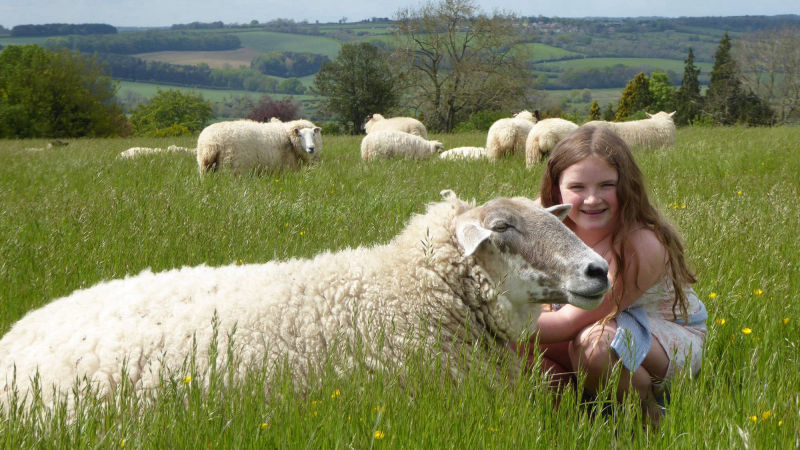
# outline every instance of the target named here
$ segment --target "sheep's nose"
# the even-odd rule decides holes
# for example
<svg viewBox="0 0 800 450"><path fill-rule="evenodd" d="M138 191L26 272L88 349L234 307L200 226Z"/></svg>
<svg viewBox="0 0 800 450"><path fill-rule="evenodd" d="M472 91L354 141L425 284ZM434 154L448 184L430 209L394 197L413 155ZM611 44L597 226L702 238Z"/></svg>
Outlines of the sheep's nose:
<svg viewBox="0 0 800 450"><path fill-rule="evenodd" d="M315 147L311 146L310 148L309 146L307 152L311 154L313 154L315 150Z"/></svg>
<svg viewBox="0 0 800 450"><path fill-rule="evenodd" d="M603 266L595 263L591 263L586 266L585 274L588 278L593 279L598 279L607 280L608 265Z"/></svg>

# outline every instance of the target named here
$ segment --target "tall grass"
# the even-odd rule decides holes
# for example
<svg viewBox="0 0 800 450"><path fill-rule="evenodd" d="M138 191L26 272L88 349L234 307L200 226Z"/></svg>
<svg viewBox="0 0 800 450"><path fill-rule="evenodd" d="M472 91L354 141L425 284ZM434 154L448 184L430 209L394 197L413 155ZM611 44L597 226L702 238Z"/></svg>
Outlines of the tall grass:
<svg viewBox="0 0 800 450"><path fill-rule="evenodd" d="M800 195L800 128L681 128L675 148L637 153L654 201L683 232L688 253L698 272L697 290L709 308L709 332L703 368L697 379L676 381L666 415L659 429L643 429L632 400L608 414L567 392L558 403L535 375L511 385L493 383L489 374L473 373L457 384L430 378L423 359L409 363L420 370L400 383L393 374L358 370L344 377L326 370L307 394L294 393L290 377L279 376L265 394L263 373L254 373L243 384L212 383L213 389L201 389L204 373L166 380L155 400L124 390L111 400L86 399L73 422L62 411L0 415L0 445L7 448L34 447L196 447L512 448L641 448L797 448L800 425L800 303L795 298L800 289L797 199ZM385 161L366 164L359 159L359 137L325 137L322 162L312 168L260 177L235 177L225 173L200 178L193 158L170 153L122 161L115 156L130 146L194 145L191 139L91 139L71 141L66 148L38 150L46 141L2 141L0 152L0 334L28 311L84 286L151 268L155 271L183 265L214 265L311 256L323 250L385 242L397 233L411 215L448 188L481 202L500 195L536 195L542 167L526 170L520 157L498 161ZM484 134L433 135L449 147L483 144Z"/></svg>

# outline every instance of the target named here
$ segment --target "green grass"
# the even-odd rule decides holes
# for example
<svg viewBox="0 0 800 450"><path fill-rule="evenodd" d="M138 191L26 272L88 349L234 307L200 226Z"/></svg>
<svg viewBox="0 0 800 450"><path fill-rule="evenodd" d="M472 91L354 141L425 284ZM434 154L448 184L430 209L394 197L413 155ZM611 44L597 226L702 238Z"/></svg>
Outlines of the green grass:
<svg viewBox="0 0 800 450"><path fill-rule="evenodd" d="M620 64L631 67L635 67L647 65L664 71L671 70L682 75L684 68L684 62L680 60L675 60L659 58L584 58L580 59L560 61L543 64L543 66L553 66L565 69L580 69L601 68L614 66ZM697 63L696 61L695 65L700 68L703 73L710 73L712 66L710 63Z"/></svg>
<svg viewBox="0 0 800 450"><path fill-rule="evenodd" d="M533 61L560 58L570 56L580 56L580 54L560 48L540 43L527 43L520 46L531 55Z"/></svg>
<svg viewBox="0 0 800 450"><path fill-rule="evenodd" d="M343 378L326 371L306 395L295 394L288 379L278 378L270 395L263 391L263 374L255 373L241 384L216 383L205 393L199 386L204 374L194 374L191 383L168 379L155 399L122 392L110 403L87 401L72 424L60 412L39 417L0 414L0 447L9 448L125 448L296 448L367 447L416 448L796 448L800 398L800 304L796 299L800 286L797 199L800 195L800 127L768 128L681 128L674 148L636 153L654 202L683 232L688 254L698 272L697 290L711 314L703 368L697 378L676 383L660 430L642 430L635 407L628 401L611 416L593 414L569 392L557 406L535 375L512 386L494 383L487 374L473 373L457 385L430 376L424 363L411 360L412 374L402 383L393 374L358 370ZM521 157L493 163L482 161L389 161L366 164L359 159L359 137L325 137L322 162L312 168L260 177L198 176L193 158L167 153L122 162L114 157L131 146L194 145L193 139L79 139L62 148L37 151L27 149L46 145L46 140L0 142L0 287L0 334L27 311L76 289L150 268L157 270L204 263L214 265L311 256L323 250L385 242L395 235L413 212L419 212L445 188L481 202L500 195L535 195L542 169L525 170ZM447 146L482 145L484 134L433 135Z"/></svg>
<svg viewBox="0 0 800 450"><path fill-rule="evenodd" d="M147 98L154 96L158 89L165 90L178 90L184 92L201 93L204 99L214 102L219 102L226 98L237 96L245 96L254 99L259 99L264 95L268 95L274 99L279 100L285 98L290 97L297 101L316 100L320 98L312 95L294 95L275 93L266 93L242 90L222 89L197 88L150 83L123 81L119 81L119 93L129 90L137 93ZM299 80L304 81L305 77Z"/></svg>

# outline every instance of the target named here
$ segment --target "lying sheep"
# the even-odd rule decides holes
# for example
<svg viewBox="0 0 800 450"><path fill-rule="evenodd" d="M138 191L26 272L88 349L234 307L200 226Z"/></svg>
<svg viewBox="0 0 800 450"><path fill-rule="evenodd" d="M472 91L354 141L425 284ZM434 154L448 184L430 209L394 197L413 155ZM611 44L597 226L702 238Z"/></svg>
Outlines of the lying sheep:
<svg viewBox="0 0 800 450"><path fill-rule="evenodd" d="M493 123L488 132L486 144L487 154L488 158L493 161L497 160L507 154L516 154L524 151L527 137L534 124L538 121L539 117L538 111L531 113L528 111L523 111L510 118L506 118L500 119Z"/></svg>
<svg viewBox="0 0 800 450"><path fill-rule="evenodd" d="M441 159L455 160L458 159L482 159L487 157L486 149L483 147L455 147L457 148L450 149L440 154Z"/></svg>
<svg viewBox="0 0 800 450"><path fill-rule="evenodd" d="M200 173L226 168L237 174L245 174L251 172L260 173L266 171L288 169L297 170L301 165L317 159L322 146L320 129L307 120L262 123L248 120L238 120L212 124L205 128L198 137L197 158Z"/></svg>
<svg viewBox="0 0 800 450"><path fill-rule="evenodd" d="M538 121L531 129L526 139L525 149L526 165L528 168L546 158L559 141L578 128L578 125L568 120L557 118L550 118Z"/></svg>
<svg viewBox="0 0 800 450"><path fill-rule="evenodd" d="M365 130L366 134L384 130L401 131L427 139L428 136L426 128L419 120L409 117L401 117L385 118L379 114L371 114L365 121L362 128Z"/></svg>
<svg viewBox="0 0 800 450"><path fill-rule="evenodd" d="M294 259L246 265L184 267L156 274L148 270L126 278L102 282L90 288L79 290L28 313L0 340L0 405L8 405L14 390L29 404L32 380L38 375L43 405L50 406L57 400L73 401L75 381L91 384L93 391L107 397L121 383L123 367L130 385L137 393L153 389L164 379L182 379L187 375L186 360L192 357L200 381L209 373L209 349L217 332L216 367L224 368L229 356L235 357L234 379L241 380L248 370L265 370L268 377L276 366L286 363L299 389L306 385L309 371L319 367L338 342L343 345L332 362L341 374L363 362L371 369L402 369L407 352L419 349L429 356L438 348L446 368L457 378L472 363L498 364L490 355L509 355L506 342L523 340L531 334L543 303L569 303L588 309L598 306L608 288L607 263L561 223L571 206L557 205L545 210L528 198L498 198L479 206L459 200L451 191L444 191L445 200L428 206L426 213L413 216L407 226L388 244L322 253L311 259ZM459 361L459 350L474 351L477 359ZM363 346L358 360L349 350L355 342Z"/></svg>
<svg viewBox="0 0 800 450"><path fill-rule="evenodd" d="M121 152L118 156L118 158L125 159L130 159L145 155L168 152L171 153L184 153L195 154L197 150L174 145L170 145L166 150L158 147L154 148L146 147L133 147Z"/></svg>
<svg viewBox="0 0 800 450"><path fill-rule="evenodd" d="M399 131L384 130L370 133L363 138L361 144L361 156L363 160L368 161L380 158L389 158L396 157L415 158L420 159L429 157L444 150L442 143L438 141L428 140L422 137Z"/></svg>
<svg viewBox="0 0 800 450"><path fill-rule="evenodd" d="M631 150L636 150L644 148L653 148L668 147L674 145L676 138L676 128L673 119L675 112L667 113L662 111L652 115L647 113L648 119L624 122L590 121L585 125L590 125L607 128L613 131L629 146Z"/></svg>

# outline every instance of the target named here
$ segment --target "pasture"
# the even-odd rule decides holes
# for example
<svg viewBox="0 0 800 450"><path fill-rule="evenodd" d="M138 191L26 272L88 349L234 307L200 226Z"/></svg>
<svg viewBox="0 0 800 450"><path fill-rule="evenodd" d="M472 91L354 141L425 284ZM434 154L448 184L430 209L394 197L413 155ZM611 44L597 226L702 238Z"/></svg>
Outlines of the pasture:
<svg viewBox="0 0 800 450"><path fill-rule="evenodd" d="M677 380L660 429L643 429L632 399L604 414L569 391L557 402L535 373L514 384L497 383L486 373L473 373L456 384L434 377L423 368L401 381L390 373L357 370L343 377L322 368L315 388L303 395L293 392L290 379L278 376L271 395L263 394L264 373L255 373L242 384L229 384L224 367L217 374L180 373L151 396L138 397L124 386L111 400L89 398L78 405L77 420L68 422L63 411L0 412L0 444L5 448L57 447L234 448L554 448L678 448L796 448L800 423L800 287L800 219L796 200L800 195L800 128L681 128L674 148L635 154L647 180L652 200L682 231L688 254L699 276L695 289L709 308L708 338L703 368L697 378ZM9 140L0 142L0 334L28 311L80 288L150 268L155 272L185 265L247 263L311 256L322 251L389 241L414 212L420 212L446 188L480 203L498 196L536 195L542 167L526 170L521 156L497 161L379 161L365 165L359 157L360 137L325 136L321 163L301 170L258 177L198 176L195 159L181 154L160 154L122 161L115 156L129 147L195 146L192 138L77 139L62 148L44 149L46 140ZM484 133L432 135L448 147L484 145ZM207 393L200 387L204 378L210 380Z"/></svg>

